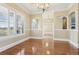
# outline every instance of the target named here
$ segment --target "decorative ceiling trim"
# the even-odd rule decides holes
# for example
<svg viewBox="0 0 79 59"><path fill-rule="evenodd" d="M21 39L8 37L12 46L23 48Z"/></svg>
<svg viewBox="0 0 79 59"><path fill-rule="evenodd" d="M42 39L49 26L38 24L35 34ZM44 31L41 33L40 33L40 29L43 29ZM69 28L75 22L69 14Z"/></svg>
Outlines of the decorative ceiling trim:
<svg viewBox="0 0 79 59"><path fill-rule="evenodd" d="M36 13L31 12L28 8L26 8L21 5L20 6L20 2L19 4L15 3L20 7L25 11L27 11L25 12L31 15L40 14L42 13L40 12L34 12ZM69 4L71 5L67 6L67 8L61 10L55 11L54 9L54 12L60 12L69 10L69 8L71 8L73 4Z"/></svg>
<svg viewBox="0 0 79 59"><path fill-rule="evenodd" d="M19 4L21 3L16 3L16 5L17 5L26 12L26 13L31 15L31 11L28 10L28 8L23 8L25 7Z"/></svg>

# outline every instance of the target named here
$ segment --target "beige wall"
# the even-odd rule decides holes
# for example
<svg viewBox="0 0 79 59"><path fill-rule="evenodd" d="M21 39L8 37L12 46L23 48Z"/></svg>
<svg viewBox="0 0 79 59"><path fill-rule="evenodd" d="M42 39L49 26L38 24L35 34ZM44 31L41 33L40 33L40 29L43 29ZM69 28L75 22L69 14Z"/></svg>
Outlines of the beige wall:
<svg viewBox="0 0 79 59"><path fill-rule="evenodd" d="M69 29L68 31L69 27L67 23L67 25L68 29L63 29L65 30L62 29L63 25L62 17L65 17L63 16L68 17L67 13L69 13L65 10L60 12L55 12L54 15L54 38L57 39L65 40L69 40Z"/></svg>
<svg viewBox="0 0 79 59"><path fill-rule="evenodd" d="M55 29L62 29L62 23L63 25L62 17L65 17L63 16L67 17L67 13L69 12L65 11L62 11L60 12L54 12L54 19L55 25Z"/></svg>

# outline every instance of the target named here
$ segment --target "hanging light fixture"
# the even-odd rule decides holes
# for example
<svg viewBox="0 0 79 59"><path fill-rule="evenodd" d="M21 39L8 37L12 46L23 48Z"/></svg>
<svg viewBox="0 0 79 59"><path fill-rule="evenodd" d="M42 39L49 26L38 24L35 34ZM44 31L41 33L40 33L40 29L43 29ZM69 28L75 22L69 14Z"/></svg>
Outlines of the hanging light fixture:
<svg viewBox="0 0 79 59"><path fill-rule="evenodd" d="M36 3L35 6L40 9L42 9L42 10L44 13L46 9L47 10L50 6L50 4L48 3Z"/></svg>
<svg viewBox="0 0 79 59"><path fill-rule="evenodd" d="M50 7L51 9L52 4L48 3L34 3L33 6L38 9L42 11L42 13L40 12L42 17L45 18L43 17L48 18L51 16L49 13L50 8L49 10Z"/></svg>

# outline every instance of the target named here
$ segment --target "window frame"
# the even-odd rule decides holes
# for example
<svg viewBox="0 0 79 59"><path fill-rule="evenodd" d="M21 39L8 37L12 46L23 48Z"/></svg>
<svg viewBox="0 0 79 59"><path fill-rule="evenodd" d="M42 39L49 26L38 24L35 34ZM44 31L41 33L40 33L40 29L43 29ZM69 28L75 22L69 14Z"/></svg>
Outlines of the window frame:
<svg viewBox="0 0 79 59"><path fill-rule="evenodd" d="M23 23L23 30L21 31L24 31L23 33L19 34L16 33L16 23L15 25L16 21L16 14L18 14L22 17L24 16L20 14L22 13L18 12L18 10L12 9L7 8L5 6L1 6L1 7L6 8L7 11L8 24L7 26L8 26L7 30L8 28L7 33L7 35L5 36L0 36L0 39L3 39L11 37L16 37L17 36L24 35L25 34L24 28L25 30L24 25L25 22L24 21L25 18L21 19ZM10 32L10 24L9 13L10 11L14 13L14 21L15 19L14 24L14 29L15 35L11 35Z"/></svg>

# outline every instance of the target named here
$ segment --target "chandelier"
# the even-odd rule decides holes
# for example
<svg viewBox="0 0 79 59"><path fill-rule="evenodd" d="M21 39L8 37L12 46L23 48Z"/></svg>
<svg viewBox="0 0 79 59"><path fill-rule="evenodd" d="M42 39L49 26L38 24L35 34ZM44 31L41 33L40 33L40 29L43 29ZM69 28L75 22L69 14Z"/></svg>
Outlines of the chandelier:
<svg viewBox="0 0 79 59"><path fill-rule="evenodd" d="M36 3L35 6L40 9L42 9L43 12L49 8L50 6L50 4L48 3Z"/></svg>

